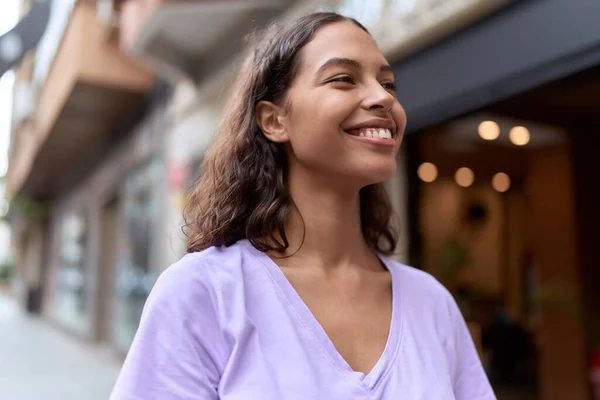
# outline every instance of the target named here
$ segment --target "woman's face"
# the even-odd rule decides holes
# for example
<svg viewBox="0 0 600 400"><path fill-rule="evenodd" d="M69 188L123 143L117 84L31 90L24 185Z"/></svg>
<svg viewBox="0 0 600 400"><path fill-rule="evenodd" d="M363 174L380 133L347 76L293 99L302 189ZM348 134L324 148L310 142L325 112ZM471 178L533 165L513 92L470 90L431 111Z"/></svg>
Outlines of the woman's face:
<svg viewBox="0 0 600 400"><path fill-rule="evenodd" d="M286 95L288 108L283 118L290 161L290 172L301 170L323 177L334 178L333 182L349 182L360 187L385 181L393 176L396 168L396 157L406 125L406 115L395 95L395 79L390 67L371 36L351 22L345 21L328 25L318 30L313 39L302 50L297 73Z"/></svg>

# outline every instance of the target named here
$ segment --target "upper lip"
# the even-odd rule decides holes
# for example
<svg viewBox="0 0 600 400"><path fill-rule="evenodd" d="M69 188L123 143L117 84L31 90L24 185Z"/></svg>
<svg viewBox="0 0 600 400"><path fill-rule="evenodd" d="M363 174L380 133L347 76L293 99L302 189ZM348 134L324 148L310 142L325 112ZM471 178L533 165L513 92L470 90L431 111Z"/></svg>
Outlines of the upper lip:
<svg viewBox="0 0 600 400"><path fill-rule="evenodd" d="M394 137L396 136L396 124L393 120L389 119L378 118L369 120L356 124L344 129L345 131L349 131L366 128L372 128L389 129Z"/></svg>

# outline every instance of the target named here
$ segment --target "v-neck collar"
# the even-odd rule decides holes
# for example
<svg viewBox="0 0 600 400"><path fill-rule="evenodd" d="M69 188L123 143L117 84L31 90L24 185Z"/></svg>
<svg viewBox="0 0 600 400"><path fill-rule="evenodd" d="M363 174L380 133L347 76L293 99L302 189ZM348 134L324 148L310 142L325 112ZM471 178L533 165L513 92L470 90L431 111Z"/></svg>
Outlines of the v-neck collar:
<svg viewBox="0 0 600 400"><path fill-rule="evenodd" d="M248 241L244 239L243 244L253 256L257 258L270 274L289 304L306 327L333 364L341 372L352 376L371 393L385 377L393 365L399 349L402 329L401 316L400 284L398 275L388 259L378 254L379 259L390 273L392 282L392 311L390 327L386 344L380 357L370 372L366 376L361 372L354 371L348 363L337 350L329 336L289 281L279 266L266 254L254 248Z"/></svg>

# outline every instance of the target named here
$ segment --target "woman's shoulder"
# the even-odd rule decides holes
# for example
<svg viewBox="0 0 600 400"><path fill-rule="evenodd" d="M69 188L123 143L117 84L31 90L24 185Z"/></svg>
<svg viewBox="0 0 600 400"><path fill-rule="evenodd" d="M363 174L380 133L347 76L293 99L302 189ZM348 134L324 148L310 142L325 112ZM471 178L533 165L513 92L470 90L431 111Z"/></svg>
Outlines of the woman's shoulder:
<svg viewBox="0 0 600 400"><path fill-rule="evenodd" d="M187 253L177 261L169 266L162 274L168 276L172 275L175 279L179 278L184 279L196 277L199 278L208 276L220 271L224 271L238 269L248 260L245 256L245 248L244 241L240 241L230 246L212 246L206 249L200 251Z"/></svg>
<svg viewBox="0 0 600 400"><path fill-rule="evenodd" d="M159 276L152 291L155 296L174 298L196 298L200 297L209 298L215 297L219 287L223 286L224 281L230 280L234 282L240 277L245 258L243 254L243 245L239 242L228 247L213 247L197 252L188 253L166 268Z"/></svg>
<svg viewBox="0 0 600 400"><path fill-rule="evenodd" d="M402 291L406 294L410 294L419 297L420 299L427 298L442 301L447 301L452 299L451 295L444 285L443 285L433 276L427 272L401 263L391 259L385 259L389 269L393 269L392 273L398 278Z"/></svg>
<svg viewBox="0 0 600 400"><path fill-rule="evenodd" d="M425 316L434 317L437 325L441 324L447 327L456 326L457 322L461 320L462 316L457 304L454 298L448 289L433 276L427 272L400 263L395 261L388 261L388 265L398 282L399 294L405 311L416 316L416 320L426 324L428 320Z"/></svg>

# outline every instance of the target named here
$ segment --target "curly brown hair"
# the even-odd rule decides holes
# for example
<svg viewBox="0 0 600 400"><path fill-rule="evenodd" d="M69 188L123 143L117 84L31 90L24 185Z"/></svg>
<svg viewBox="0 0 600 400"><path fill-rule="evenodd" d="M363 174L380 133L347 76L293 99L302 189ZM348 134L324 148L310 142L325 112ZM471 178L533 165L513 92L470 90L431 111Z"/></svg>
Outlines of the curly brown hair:
<svg viewBox="0 0 600 400"><path fill-rule="evenodd" d="M350 21L368 33L367 29L357 21L335 13L324 12L310 14L287 24L274 23L264 31L249 38L251 52L238 75L224 112L215 141L207 153L201 168L202 174L188 195L188 200L184 212L185 223L183 229L187 237L187 252L200 251L212 246L229 246L242 239L248 239L251 244L261 251L285 251L289 245L284 226L293 203L288 190L287 180L288 160L283 146L267 139L257 123L255 108L260 101L282 102L298 68L302 48L308 43L319 28L337 22ZM384 254L392 254L397 243L396 235L390 223L392 210L387 194L381 184L365 186L360 192L360 210L362 230L366 241L371 248Z"/></svg>

